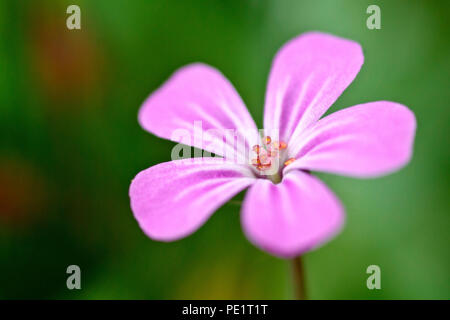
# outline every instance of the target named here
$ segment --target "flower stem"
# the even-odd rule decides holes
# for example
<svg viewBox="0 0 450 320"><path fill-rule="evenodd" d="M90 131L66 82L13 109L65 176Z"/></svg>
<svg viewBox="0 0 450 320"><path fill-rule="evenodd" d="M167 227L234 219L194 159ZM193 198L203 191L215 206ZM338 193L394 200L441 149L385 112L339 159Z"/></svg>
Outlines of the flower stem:
<svg viewBox="0 0 450 320"><path fill-rule="evenodd" d="M303 265L303 263L300 256L291 260L292 262L292 271L293 279L294 291L294 295L295 299L300 300L305 300L307 299L305 282L305 275Z"/></svg>

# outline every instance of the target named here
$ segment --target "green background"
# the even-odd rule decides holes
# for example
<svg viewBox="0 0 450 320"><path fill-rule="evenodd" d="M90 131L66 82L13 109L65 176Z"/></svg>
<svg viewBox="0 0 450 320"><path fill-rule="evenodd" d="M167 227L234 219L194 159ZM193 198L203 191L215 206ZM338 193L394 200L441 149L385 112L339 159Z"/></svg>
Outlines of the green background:
<svg viewBox="0 0 450 320"><path fill-rule="evenodd" d="M0 169L0 298L125 299L194 299L198 298L283 299L292 297L290 262L271 256L252 246L241 232L238 201L224 205L203 227L190 237L171 243L158 243L147 238L139 228L129 208L128 188L132 178L141 170L170 159L171 142L161 140L142 130L137 122L137 112L143 100L178 68L188 63L198 61L210 64L221 70L237 88L257 122L261 126L266 81L272 58L282 44L303 32L317 30L352 39L362 44L366 62L354 82L332 107L331 111L364 102L386 100L401 102L414 111L418 124L413 159L409 165L397 173L379 179L363 180L319 174L342 200L347 212L347 221L342 233L323 247L304 256L309 297L315 299L450 299L449 208L449 82L450 68L449 1L342 1L328 0L292 1L124 1L8 1L0 1L0 120L1 134ZM70 3L81 6L81 31L66 29L66 8ZM72 264L81 266L82 290L66 289L66 267ZM382 30L368 30L366 9L371 3L381 6ZM366 268L373 264L381 266L381 290L368 290Z"/></svg>

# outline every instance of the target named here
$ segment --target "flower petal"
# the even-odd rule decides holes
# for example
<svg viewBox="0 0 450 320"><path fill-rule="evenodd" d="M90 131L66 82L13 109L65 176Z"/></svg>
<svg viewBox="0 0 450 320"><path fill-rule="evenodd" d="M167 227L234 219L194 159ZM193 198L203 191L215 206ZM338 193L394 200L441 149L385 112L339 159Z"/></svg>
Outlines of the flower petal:
<svg viewBox="0 0 450 320"><path fill-rule="evenodd" d="M262 249L276 256L287 258L298 256L302 253L318 246L337 233L343 223L343 211L339 202L333 194L321 181L309 174L301 171L293 171L284 177L281 183L274 184L268 180L258 180L249 190L244 201L242 219L243 229L250 241Z"/></svg>
<svg viewBox="0 0 450 320"><path fill-rule="evenodd" d="M358 177L370 177L382 175L398 169L408 163L411 157L416 125L414 114L406 107L397 103L386 101L378 101L355 106L338 111L322 119L304 133L300 139L301 143L293 146L293 156L298 159L293 163L285 168L285 173L295 169L302 169L322 171Z"/></svg>
<svg viewBox="0 0 450 320"><path fill-rule="evenodd" d="M281 48L274 59L268 82L265 104L264 119L264 128L269 130L280 129L280 138L287 142L296 137L305 128L317 121L335 101L353 80L361 68L364 59L361 47L358 43L345 39L326 34L315 32L311 32L302 35L290 41Z"/></svg>
<svg viewBox="0 0 450 320"><path fill-rule="evenodd" d="M227 153L222 144L226 140L223 136L225 130L239 130L240 136L246 137L245 130L256 131L256 126L240 97L231 84L219 71L207 65L196 63L184 67L175 72L168 81L152 94L144 103L139 112L139 122L143 128L160 137L193 146L224 156L233 157L235 152ZM182 141L173 135L175 130L180 130L189 133L190 139ZM195 126L201 121L200 129L203 133L203 138L195 138ZM206 130L220 130L221 134L209 132L209 138L205 138ZM203 139L215 142L206 144ZM232 144L232 150L236 150Z"/></svg>
<svg viewBox="0 0 450 320"><path fill-rule="evenodd" d="M131 183L129 193L131 200L131 207L135 217L143 231L152 239L163 241L172 241L189 235L201 226L210 216L214 211L236 194L254 182L255 178L249 168L225 161L220 158L193 158L161 163L139 173Z"/></svg>

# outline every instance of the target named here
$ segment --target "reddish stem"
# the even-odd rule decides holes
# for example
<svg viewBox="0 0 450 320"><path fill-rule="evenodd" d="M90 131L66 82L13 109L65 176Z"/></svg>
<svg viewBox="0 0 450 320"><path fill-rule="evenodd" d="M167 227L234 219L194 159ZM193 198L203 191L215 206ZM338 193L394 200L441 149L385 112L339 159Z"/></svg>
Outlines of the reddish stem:
<svg viewBox="0 0 450 320"><path fill-rule="evenodd" d="M305 275L304 271L303 264L301 257L300 256L293 259L292 260L292 268L293 280L295 299L300 300L305 300L307 299L306 290L305 279Z"/></svg>

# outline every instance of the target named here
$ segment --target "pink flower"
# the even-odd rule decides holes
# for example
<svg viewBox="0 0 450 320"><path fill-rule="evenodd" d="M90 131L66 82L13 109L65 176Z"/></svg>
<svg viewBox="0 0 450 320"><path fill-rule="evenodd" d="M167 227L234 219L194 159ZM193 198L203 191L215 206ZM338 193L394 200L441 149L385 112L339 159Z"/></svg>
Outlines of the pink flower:
<svg viewBox="0 0 450 320"><path fill-rule="evenodd" d="M276 256L290 258L317 247L335 235L343 225L344 217L342 206L333 193L309 171L320 171L361 178L380 176L396 170L406 164L411 157L416 124L414 115L407 107L394 102L380 101L361 104L336 112L321 119L324 114L357 75L363 63L363 52L358 43L326 34L314 32L304 34L292 40L282 47L274 59L267 86L264 114L264 129L268 132L276 129L279 133L279 141L264 141L254 149L264 149L265 164L259 163L260 154L247 165L223 154L227 161L217 158L205 158L201 161L186 159L162 163L140 172L130 186L131 208L142 230L153 240L171 241L187 236L204 224L214 211L239 192L250 186L243 203L241 218L243 229L249 240L258 247ZM170 139L173 131L181 127L192 133L194 121L202 121L203 130L231 128L258 130L239 95L223 75L213 68L202 64L193 64L180 69L160 88L146 100L139 112L139 121L143 128L160 137ZM261 174L268 162L280 158L280 169L272 176ZM210 150L194 140L191 145ZM264 146L275 146L273 150Z"/></svg>

